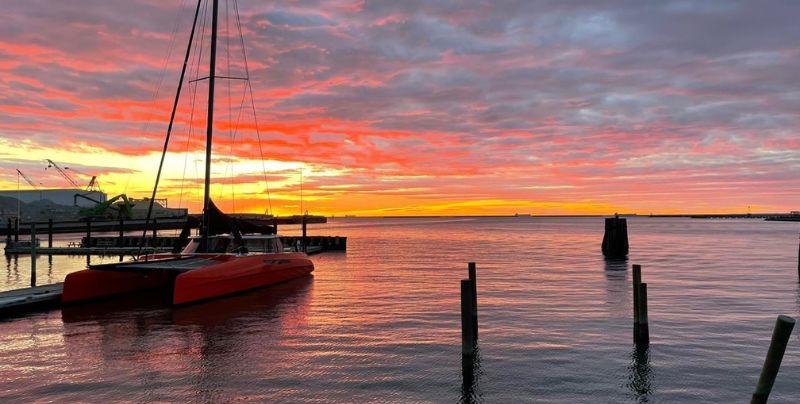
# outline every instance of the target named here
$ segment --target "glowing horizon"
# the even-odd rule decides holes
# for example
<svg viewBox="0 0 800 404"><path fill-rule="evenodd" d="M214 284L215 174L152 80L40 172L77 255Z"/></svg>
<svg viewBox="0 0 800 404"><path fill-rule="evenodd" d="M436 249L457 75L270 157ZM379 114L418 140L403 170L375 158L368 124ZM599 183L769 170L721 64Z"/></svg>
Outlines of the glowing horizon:
<svg viewBox="0 0 800 404"><path fill-rule="evenodd" d="M623 8L601 2L583 4L377 2L321 1L239 4L257 122L242 81L217 82L212 196L225 211L262 213L379 216L391 215L638 214L779 212L800 210L797 173L800 169L800 84L800 29L792 20L800 5L787 4L764 7L749 3L634 3ZM192 1L134 1L118 4L91 0L79 10L71 4L13 0L6 5L8 17L0 38L0 189L17 189L17 168L44 187L61 188L70 185L53 170L44 170L47 157L68 168L82 185L96 174L105 193L150 197L194 9ZM158 197L194 211L200 206L205 125L205 83L185 84ZM245 74L232 2L222 2L218 74L238 77ZM200 25L186 80L202 77L208 55L208 28Z"/></svg>

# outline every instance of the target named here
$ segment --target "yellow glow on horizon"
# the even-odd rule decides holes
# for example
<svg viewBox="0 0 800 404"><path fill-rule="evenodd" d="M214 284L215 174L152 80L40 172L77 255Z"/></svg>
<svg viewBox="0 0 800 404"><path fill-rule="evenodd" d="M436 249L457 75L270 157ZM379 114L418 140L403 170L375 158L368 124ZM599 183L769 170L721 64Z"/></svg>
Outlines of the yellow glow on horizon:
<svg viewBox="0 0 800 404"><path fill-rule="evenodd" d="M269 211L278 215L294 215L306 211L317 215L397 216L498 215L529 214L534 215L629 214L744 213L747 206L716 206L713 201L699 201L679 206L664 205L663 200L670 195L665 191L639 191L633 199L620 192L599 193L576 200L571 194L561 195L556 191L579 189L573 185L547 185L522 187L538 194L536 200L501 196L464 200L448 196L445 191L427 185L432 175L392 175L373 177L366 184L361 180L348 181L351 176L368 175L363 169L350 169L293 161L264 160L216 155L212 170L212 198L224 211L242 213L262 213ZM85 144L72 145L69 149L38 145L29 141L13 143L7 139L0 139L0 158L17 161L28 166L46 166L45 159L50 158L64 167L75 166L88 174L96 174L104 192L113 196L124 192L133 198L150 197L160 156L159 151L140 155L128 155ZM157 197L168 198L170 207L188 208L192 213L200 210L203 192L204 152L168 152ZM43 176L49 188L65 188L66 182L53 171L26 173L37 181ZM15 174L7 173L0 181L0 189L17 189ZM752 212L771 211L768 206L752 205ZM75 179L81 184L89 179L76 174ZM625 205L609 202L626 199ZM84 167L98 167L95 173ZM29 188L22 181L20 187ZM424 181L415 185L414 180Z"/></svg>

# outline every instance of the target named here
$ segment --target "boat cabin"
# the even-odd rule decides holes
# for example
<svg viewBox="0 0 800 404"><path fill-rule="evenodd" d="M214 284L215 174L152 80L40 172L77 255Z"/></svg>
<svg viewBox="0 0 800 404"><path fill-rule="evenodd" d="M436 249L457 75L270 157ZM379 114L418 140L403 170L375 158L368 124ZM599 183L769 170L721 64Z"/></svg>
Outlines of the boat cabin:
<svg viewBox="0 0 800 404"><path fill-rule="evenodd" d="M279 253L285 251L280 238L274 234L242 235L243 247L238 243L232 235L224 234L209 236L209 242L210 246L208 253L217 253L221 254L228 253ZM189 242L180 253L185 254L202 253L198 251L202 241L202 236L194 236L189 238Z"/></svg>

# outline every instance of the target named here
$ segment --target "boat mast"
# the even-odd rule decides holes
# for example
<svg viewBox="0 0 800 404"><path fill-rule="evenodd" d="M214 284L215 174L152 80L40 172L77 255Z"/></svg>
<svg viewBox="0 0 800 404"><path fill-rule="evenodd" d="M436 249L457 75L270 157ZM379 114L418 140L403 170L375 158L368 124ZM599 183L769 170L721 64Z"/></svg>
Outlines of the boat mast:
<svg viewBox="0 0 800 404"><path fill-rule="evenodd" d="M210 204L210 190L211 168L212 146L214 99L215 77L217 30L218 0L213 0L212 11L212 21L210 51L209 83L208 100L206 150L205 173L203 220L202 238L207 253L209 248Z"/></svg>
<svg viewBox="0 0 800 404"><path fill-rule="evenodd" d="M147 233L152 214L158 188L170 139L181 94L186 71L190 57L199 15L201 4L203 0L198 0L195 11L181 72L175 96L161 156L153 190L148 205L147 213L141 239L138 250L135 257L139 257L144 246Z"/></svg>

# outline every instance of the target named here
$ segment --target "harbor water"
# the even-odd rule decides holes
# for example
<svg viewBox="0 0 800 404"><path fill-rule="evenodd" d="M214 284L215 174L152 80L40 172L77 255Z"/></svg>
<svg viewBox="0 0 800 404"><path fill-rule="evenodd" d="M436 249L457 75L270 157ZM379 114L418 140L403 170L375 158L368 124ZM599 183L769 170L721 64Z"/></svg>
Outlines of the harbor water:
<svg viewBox="0 0 800 404"><path fill-rule="evenodd" d="M311 234L348 236L348 252L316 255L314 276L226 298L175 308L151 295L48 311L0 321L0 402L180 402L425 403L476 402L499 403L651 403L748 402L755 387L778 313L798 317L800 304L797 264L799 223L755 220L719 220L635 217L627 219L631 248L628 260L606 261L599 250L604 226L602 218L423 218L389 219L345 218L310 227ZM480 331L477 370L473 385L462 385L461 369L459 280L466 277L468 261L477 262ZM641 264L643 281L648 283L650 350L638 352L632 342L631 264ZM769 403L796 403L800 396L800 330L794 330ZM38 256L37 279L40 284L62 281L67 273L84 268L87 257ZM30 256L6 257L0 290L27 287L30 281ZM91 257L93 264L120 257ZM55 243L75 241L59 235Z"/></svg>

